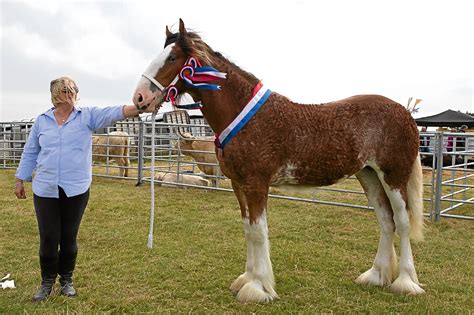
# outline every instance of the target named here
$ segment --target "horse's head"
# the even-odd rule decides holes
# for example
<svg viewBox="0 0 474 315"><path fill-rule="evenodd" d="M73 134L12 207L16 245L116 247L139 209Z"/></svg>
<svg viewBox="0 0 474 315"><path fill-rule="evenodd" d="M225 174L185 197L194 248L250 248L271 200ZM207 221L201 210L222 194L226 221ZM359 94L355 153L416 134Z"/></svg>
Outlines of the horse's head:
<svg viewBox="0 0 474 315"><path fill-rule="evenodd" d="M157 109L165 101L170 101L174 103L175 99L183 93L187 92L189 88L195 87L207 89L219 89L217 85L204 83L221 78L225 78L225 74L220 73L209 67L202 67L199 61L200 60L209 64L208 54L209 48L200 38L197 34L187 31L182 20L180 18L179 29L179 33L171 33L166 26L166 37L165 46L162 52L152 61L143 74L134 93L133 100L134 104L142 108L146 107L154 101L158 104Z"/></svg>

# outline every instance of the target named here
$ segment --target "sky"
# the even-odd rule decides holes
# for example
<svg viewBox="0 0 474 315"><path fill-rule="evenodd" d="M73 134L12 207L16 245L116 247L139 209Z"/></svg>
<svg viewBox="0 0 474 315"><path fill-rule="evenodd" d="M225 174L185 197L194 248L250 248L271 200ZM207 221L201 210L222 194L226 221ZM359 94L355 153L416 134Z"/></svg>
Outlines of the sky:
<svg viewBox="0 0 474 315"><path fill-rule="evenodd" d="M183 19L187 27L199 33L206 43L243 69L253 74L267 85L270 89L286 96L295 102L316 104L333 101L359 94L381 94L406 106L409 97L422 99L416 117L432 115L448 109L473 112L473 21L469 1L412 1L348 0L320 1L315 0L273 1L174 0L166 1L115 0L93 1L0 0L0 49L1 53L0 76L0 121L30 120L51 107L49 84L51 80L66 75L71 76L80 87L78 106L106 106L132 103L132 96L141 74L147 66L163 49L166 25L177 32L179 18Z"/></svg>

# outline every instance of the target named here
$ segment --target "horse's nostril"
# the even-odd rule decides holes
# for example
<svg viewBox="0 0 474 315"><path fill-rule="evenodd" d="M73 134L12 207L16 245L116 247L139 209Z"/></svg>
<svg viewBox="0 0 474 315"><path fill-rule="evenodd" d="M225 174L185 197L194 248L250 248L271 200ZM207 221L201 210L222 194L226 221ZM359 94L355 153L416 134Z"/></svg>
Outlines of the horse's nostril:
<svg viewBox="0 0 474 315"><path fill-rule="evenodd" d="M143 97L140 93L138 97L138 101L140 104L143 100Z"/></svg>

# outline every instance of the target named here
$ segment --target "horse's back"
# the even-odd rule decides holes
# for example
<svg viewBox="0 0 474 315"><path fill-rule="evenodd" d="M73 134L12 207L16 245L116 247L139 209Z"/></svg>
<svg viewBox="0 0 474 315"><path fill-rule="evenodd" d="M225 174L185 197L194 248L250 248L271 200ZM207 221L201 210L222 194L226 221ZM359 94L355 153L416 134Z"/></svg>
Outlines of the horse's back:
<svg viewBox="0 0 474 315"><path fill-rule="evenodd" d="M330 145L339 138L358 138L365 143L381 141L385 141L391 138L411 138L410 142L418 143L418 133L415 122L410 113L400 104L386 97L378 95L357 95L340 100L319 105L303 105L290 102L288 106L283 109L282 119L285 120L285 125L289 126L288 133L305 135L305 138L317 137L319 142L322 138L327 138ZM371 139L363 139L369 137Z"/></svg>
<svg viewBox="0 0 474 315"><path fill-rule="evenodd" d="M347 121L356 121L367 118L372 118L376 117L380 118L384 123L386 118L391 120L395 119L408 125L415 123L408 111L400 104L386 97L379 95L356 95L340 100L322 104L315 111L317 115L321 115L325 120L325 116L338 115L338 120Z"/></svg>
<svg viewBox="0 0 474 315"><path fill-rule="evenodd" d="M398 104L398 103L386 97L381 95L371 94L363 94L359 95L355 95L338 101L332 102L330 103L345 103L364 104Z"/></svg>

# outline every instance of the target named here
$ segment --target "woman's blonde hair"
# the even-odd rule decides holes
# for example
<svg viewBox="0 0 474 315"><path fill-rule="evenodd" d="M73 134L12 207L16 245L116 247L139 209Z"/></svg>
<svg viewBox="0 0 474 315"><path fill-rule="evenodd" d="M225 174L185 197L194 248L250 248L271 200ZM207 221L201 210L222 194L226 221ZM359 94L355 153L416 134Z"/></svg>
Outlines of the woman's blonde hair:
<svg viewBox="0 0 474 315"><path fill-rule="evenodd" d="M50 83L51 101L55 106L60 103L66 103L71 102L70 96L73 96L74 103L77 99L77 94L79 90L74 80L69 77L65 76L51 81Z"/></svg>

